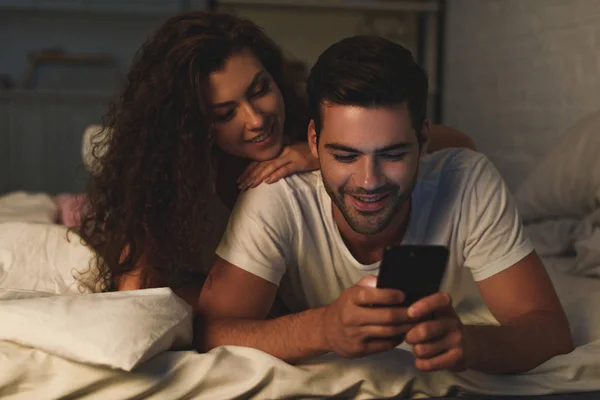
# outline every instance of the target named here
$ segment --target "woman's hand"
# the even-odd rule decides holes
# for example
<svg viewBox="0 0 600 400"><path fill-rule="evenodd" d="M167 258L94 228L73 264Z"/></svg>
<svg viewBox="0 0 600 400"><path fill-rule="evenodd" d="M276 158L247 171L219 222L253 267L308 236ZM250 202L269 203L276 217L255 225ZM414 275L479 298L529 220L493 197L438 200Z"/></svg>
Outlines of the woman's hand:
<svg viewBox="0 0 600 400"><path fill-rule="evenodd" d="M278 157L267 161L258 162L254 162L249 165L244 172L238 179L238 188L243 191L258 186L261 182L271 183L275 182L287 176L300 172L315 170L319 168L319 164L318 160L314 158L310 150L308 143L299 143L286 146Z"/></svg>

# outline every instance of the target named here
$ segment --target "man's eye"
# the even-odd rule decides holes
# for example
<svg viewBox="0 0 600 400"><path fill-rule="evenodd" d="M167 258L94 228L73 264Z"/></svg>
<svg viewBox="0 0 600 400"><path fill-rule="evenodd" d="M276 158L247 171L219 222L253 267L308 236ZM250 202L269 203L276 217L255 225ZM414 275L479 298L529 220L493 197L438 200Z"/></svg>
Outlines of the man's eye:
<svg viewBox="0 0 600 400"><path fill-rule="evenodd" d="M349 163L355 161L357 156L355 155L333 155L333 156L337 161L345 163Z"/></svg>
<svg viewBox="0 0 600 400"><path fill-rule="evenodd" d="M389 160L393 160L393 161L397 160L401 160L407 156L405 155L409 154L405 152L401 153L394 153L386 154L382 155L382 158Z"/></svg>

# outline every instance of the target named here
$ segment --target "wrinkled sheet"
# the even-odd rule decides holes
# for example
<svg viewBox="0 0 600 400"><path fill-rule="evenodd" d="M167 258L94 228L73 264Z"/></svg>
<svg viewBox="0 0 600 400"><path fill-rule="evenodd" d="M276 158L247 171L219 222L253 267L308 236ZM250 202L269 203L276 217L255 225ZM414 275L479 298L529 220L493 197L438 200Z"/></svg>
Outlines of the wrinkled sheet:
<svg viewBox="0 0 600 400"><path fill-rule="evenodd" d="M581 218L568 217L558 218L548 218L526 224L525 229L540 256L545 257L559 257L574 256L576 262L564 265L563 272L579 276L587 276L600 278L600 207L592 212Z"/></svg>
<svg viewBox="0 0 600 400"><path fill-rule="evenodd" d="M0 342L0 398L9 400L43 398L125 399L140 398L150 399L179 398L205 399L256 398L264 399L339 396L361 399L372 398L388 398L400 395L420 397L449 395L458 391L475 393L505 395L519 394L527 395L600 390L600 315L597 311L600 304L600 280L571 276L558 272L573 263L573 259L554 259L546 261L570 321L577 350L569 354L556 357L528 373L512 376L493 376L470 371L459 373L442 372L420 373L412 368L412 355L402 348L356 360L348 360L329 355L298 366L292 366L259 351L240 347L220 347L207 354L200 354L191 351L165 352L144 363L131 373L69 361L36 349L23 347L9 342ZM469 315L461 315L465 320L490 318L486 309L472 309Z"/></svg>

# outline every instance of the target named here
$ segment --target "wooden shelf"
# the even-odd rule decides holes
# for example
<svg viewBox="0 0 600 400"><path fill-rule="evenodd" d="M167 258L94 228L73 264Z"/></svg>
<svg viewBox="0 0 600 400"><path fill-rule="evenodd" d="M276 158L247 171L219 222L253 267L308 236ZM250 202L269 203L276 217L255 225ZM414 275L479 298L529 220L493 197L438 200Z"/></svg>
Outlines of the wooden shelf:
<svg viewBox="0 0 600 400"><path fill-rule="evenodd" d="M355 0L340 0L336 1L326 0L230 0L219 0L217 3L218 7L223 6L230 6L282 8L311 9L345 10L352 11L368 11L391 12L435 12L439 11L439 4L437 0L377 0L373 1Z"/></svg>

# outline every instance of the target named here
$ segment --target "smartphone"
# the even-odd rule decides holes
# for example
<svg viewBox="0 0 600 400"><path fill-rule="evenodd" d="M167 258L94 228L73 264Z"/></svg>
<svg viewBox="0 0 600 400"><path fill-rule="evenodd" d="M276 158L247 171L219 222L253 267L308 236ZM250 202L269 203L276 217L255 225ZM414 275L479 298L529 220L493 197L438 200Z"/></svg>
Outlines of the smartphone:
<svg viewBox="0 0 600 400"><path fill-rule="evenodd" d="M449 251L445 246L429 245L400 245L398 246L389 246L385 249L378 276L377 283L377 288L389 288L401 290L406 297L402 307L408 307L416 301L433 294L439 291L446 269L449 255Z"/></svg>

